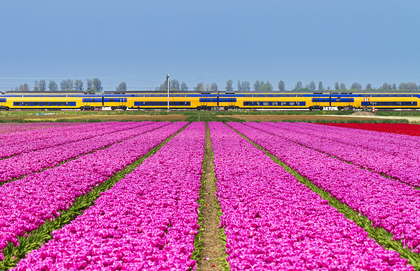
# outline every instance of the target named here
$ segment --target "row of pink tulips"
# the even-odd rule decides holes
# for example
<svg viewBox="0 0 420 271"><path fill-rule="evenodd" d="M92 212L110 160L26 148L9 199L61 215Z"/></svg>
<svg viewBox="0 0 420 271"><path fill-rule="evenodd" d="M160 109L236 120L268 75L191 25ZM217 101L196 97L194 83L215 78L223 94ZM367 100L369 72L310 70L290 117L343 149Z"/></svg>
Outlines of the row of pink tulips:
<svg viewBox="0 0 420 271"><path fill-rule="evenodd" d="M326 154L301 146L297 144L243 124L235 123L229 123L230 126L261 146L303 176L311 180L314 184L349 206L354 210L364 215L373 222L373 226L380 226L394 235L394 239L399 240L415 252L420 253L420 191L398 181L386 178L380 175L331 157Z"/></svg>
<svg viewBox="0 0 420 271"><path fill-rule="evenodd" d="M89 127L93 127L99 125L95 123L75 123L75 124L55 126L50 127L43 129L30 130L18 132L3 134L0 138L0 144L4 145L8 145L10 146L18 144L19 142L23 142L27 143L31 142L37 142L41 140L46 140L54 137L58 130L64 133L75 131L79 131L90 130ZM105 125L101 123L100 126Z"/></svg>
<svg viewBox="0 0 420 271"><path fill-rule="evenodd" d="M1 251L10 241L18 246L17 236L21 236L37 228L47 220L53 219L60 214L60 211L68 209L76 198L89 192L94 187L102 183L113 175L138 159L187 124L185 121L164 126L165 128L152 131L114 145L106 149L86 155L57 167L36 174L32 174L14 182L5 184L0 187L0 247Z"/></svg>
<svg viewBox="0 0 420 271"><path fill-rule="evenodd" d="M232 270L414 270L412 266L407 266L407 260L399 258L398 252L385 250L368 237L366 232L355 223L347 219L318 195L312 191L273 161L263 152L222 123L210 123L211 138L214 154L214 162L217 181L217 196L222 209L221 226L225 226L225 233L227 237L227 259Z"/></svg>
<svg viewBox="0 0 420 271"><path fill-rule="evenodd" d="M18 178L33 172L38 172L44 169L56 166L63 162L77 157L103 148L146 132L162 127L162 125L166 125L169 123L158 123L151 125L154 122L142 122L140 123L136 123L120 125L111 125L105 129L98 130L95 136L90 138L35 151L25 153L6 159L0 160L0 182L6 182L13 179Z"/></svg>
<svg viewBox="0 0 420 271"><path fill-rule="evenodd" d="M408 141L404 138L396 139L388 135L394 135L389 133L382 133L381 137L369 135L362 132L352 133L356 129L346 128L336 129L332 126L311 124L307 125L304 123L287 123L281 124L267 123L267 124L287 129L289 127L295 130L298 126L298 131L306 134L310 133L311 136L330 140L335 142L353 146L365 149L368 153L375 152L384 153L398 159L406 159L413 160L418 164L420 164L420 157L418 154L420 151L420 142L419 137L410 136L416 138L417 147L403 145Z"/></svg>
<svg viewBox="0 0 420 271"><path fill-rule="evenodd" d="M396 156L384 150L380 150L385 143L379 143L372 141L371 145L376 146L377 150L367 149L351 143L343 143L328 139L330 131L319 132L315 134L301 126L288 123L279 125L264 123L259 124L255 123L244 123L250 126L302 145L307 147L333 156L342 160L350 162L354 164L374 171L374 172L386 174L408 184L416 186L420 186L420 162L406 157L401 153ZM346 134L339 135L346 138ZM347 130L347 137L349 133ZM318 126L325 127L320 125Z"/></svg>
<svg viewBox="0 0 420 271"><path fill-rule="evenodd" d="M72 124L70 123L65 123L45 122L37 123L39 122L35 123L0 123L0 138L1 138L7 134L4 133L14 132L14 133L23 131L34 130L43 129L51 127L55 127L64 126L67 124Z"/></svg>
<svg viewBox="0 0 420 271"><path fill-rule="evenodd" d="M32 140L32 132L27 132L21 136L13 143L5 143L0 146L0 158L3 158L29 152L52 147L71 142L73 142L90 138L99 134L103 134L104 128L106 130L113 126L124 127L129 127L136 124L113 122L109 123L89 123L89 126L84 125L80 126L67 127L64 129L57 128L53 129L44 129L48 133L35 140Z"/></svg>
<svg viewBox="0 0 420 271"><path fill-rule="evenodd" d="M14 270L187 270L196 269L196 263L191 258L194 247L194 238L198 228L198 204L205 140L205 123L193 123L164 146L135 170L98 198L93 206L88 209L72 223L53 233L53 239L37 250L30 253L18 265Z"/></svg>

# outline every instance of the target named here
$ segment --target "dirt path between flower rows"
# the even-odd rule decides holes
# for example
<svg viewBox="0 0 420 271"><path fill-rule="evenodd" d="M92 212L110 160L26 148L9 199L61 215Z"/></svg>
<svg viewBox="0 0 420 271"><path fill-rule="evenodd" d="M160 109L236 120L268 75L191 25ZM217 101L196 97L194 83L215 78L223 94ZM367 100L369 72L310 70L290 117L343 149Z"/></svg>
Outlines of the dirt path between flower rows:
<svg viewBox="0 0 420 271"><path fill-rule="evenodd" d="M222 271L223 269L220 264L219 258L223 257L223 245L220 239L221 234L218 226L217 219L216 198L215 194L216 190L214 184L214 180L213 161L209 129L207 129L206 137L205 158L206 164L204 186L204 205L202 209L204 219L201 226L204 227L202 238L202 243L201 260L198 261L198 267L202 270L213 270Z"/></svg>

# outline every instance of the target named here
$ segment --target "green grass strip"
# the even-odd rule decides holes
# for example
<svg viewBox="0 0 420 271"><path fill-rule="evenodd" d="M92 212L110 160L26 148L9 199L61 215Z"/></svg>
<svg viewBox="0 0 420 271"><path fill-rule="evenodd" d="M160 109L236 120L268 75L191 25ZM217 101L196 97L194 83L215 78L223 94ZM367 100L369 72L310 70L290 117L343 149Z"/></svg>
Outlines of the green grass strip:
<svg viewBox="0 0 420 271"><path fill-rule="evenodd" d="M223 226L220 230L220 237L219 237L223 245L222 253L222 257L219 258L219 260L220 266L224 269L222 270L231 271L230 266L226 258L228 256L226 252L226 241L225 226ZM217 197L215 197L215 204L214 208L216 209L217 213L217 222L220 226L220 222L221 222L220 218L223 214L220 204ZM208 150L211 157L211 161L214 161L214 154L211 140L209 140L209 148ZM216 192L217 192L217 188L216 181L217 183L217 179L214 175L214 180L213 184ZM210 135L210 130L207 123L207 131ZM212 165L212 169L211 169L214 173L214 163Z"/></svg>
<svg viewBox="0 0 420 271"><path fill-rule="evenodd" d="M186 125L176 133L168 138L145 155L126 167L124 170L118 172L112 177L101 184L88 193L77 198L69 209L61 212L61 214L52 221L47 221L37 229L29 233L25 236L18 237L19 246L15 247L11 242L7 245L3 252L4 260L0 262L0 270L7 270L15 267L17 263L33 250L40 248L44 244L54 237L51 232L59 229L68 224L78 216L83 214L83 211L93 205L102 192L109 190L113 186L120 180L125 178L125 176L133 171L149 157L154 154L175 136L183 131L188 125Z"/></svg>
<svg viewBox="0 0 420 271"><path fill-rule="evenodd" d="M402 258L406 258L412 266L414 266L415 270L420 270L420 255L412 251L404 246L401 241L393 240L393 234L380 227L374 227L373 222L364 215L355 211L351 207L334 197L332 197L330 193L315 185L311 181L294 170L281 161L276 157L251 140L244 136L234 129L230 128L242 137L250 142L259 149L263 151L275 162L284 168L288 172L294 176L297 180L319 195L325 200L329 201L329 205L335 208L347 218L355 222L358 226L363 228L367 232L369 237L373 239L384 248L388 250L394 250L398 252Z"/></svg>
<svg viewBox="0 0 420 271"><path fill-rule="evenodd" d="M205 182L206 168L207 164L206 160L207 154L207 149L205 144L205 154L203 158L202 169L203 171L201 179L201 185L199 193L200 197L198 200L199 207L198 220L198 225L200 226L198 230L198 234L194 236L194 250L192 253L192 259L196 261L198 264L198 261L202 259L202 252L203 248L202 243L202 238L204 230L203 221L204 221L203 208L204 204L205 204L204 200L205 190L204 184ZM208 132L206 129L206 137Z"/></svg>

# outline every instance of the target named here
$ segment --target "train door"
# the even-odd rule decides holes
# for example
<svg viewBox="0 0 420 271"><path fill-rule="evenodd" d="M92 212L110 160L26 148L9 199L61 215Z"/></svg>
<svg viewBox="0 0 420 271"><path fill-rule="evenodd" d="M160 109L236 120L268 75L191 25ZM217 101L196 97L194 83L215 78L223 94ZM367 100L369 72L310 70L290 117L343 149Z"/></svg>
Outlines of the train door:
<svg viewBox="0 0 420 271"><path fill-rule="evenodd" d="M235 109L235 106L236 98L226 98L228 99L228 103L229 109Z"/></svg>
<svg viewBox="0 0 420 271"><path fill-rule="evenodd" d="M3 110L8 110L8 107L7 109L5 105L6 99L4 98L0 98L0 108L1 110L5 109Z"/></svg>
<svg viewBox="0 0 420 271"><path fill-rule="evenodd" d="M82 99L83 105L80 109L83 110L92 110L95 108L92 106L91 105L93 101L93 99L91 98L84 98Z"/></svg>
<svg viewBox="0 0 420 271"><path fill-rule="evenodd" d="M125 110L127 109L127 98L120 98L119 101L119 108Z"/></svg>

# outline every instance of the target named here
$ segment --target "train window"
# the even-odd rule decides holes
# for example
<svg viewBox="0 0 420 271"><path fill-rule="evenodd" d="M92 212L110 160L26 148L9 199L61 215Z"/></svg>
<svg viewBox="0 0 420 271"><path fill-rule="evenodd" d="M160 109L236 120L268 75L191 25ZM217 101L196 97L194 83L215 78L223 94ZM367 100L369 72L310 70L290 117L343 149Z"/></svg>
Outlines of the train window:
<svg viewBox="0 0 420 271"><path fill-rule="evenodd" d="M31 102L23 102L23 104L21 105L26 106L31 106Z"/></svg>
<svg viewBox="0 0 420 271"><path fill-rule="evenodd" d="M58 102L51 102L51 104L50 102L51 106L58 106Z"/></svg>
<svg viewBox="0 0 420 271"><path fill-rule="evenodd" d="M273 107L274 106L278 106L280 104L277 102L272 102Z"/></svg>
<svg viewBox="0 0 420 271"><path fill-rule="evenodd" d="M42 104L39 102L33 102L33 106L39 106Z"/></svg>
<svg viewBox="0 0 420 271"><path fill-rule="evenodd" d="M280 105L283 106L287 106L287 102L280 102Z"/></svg>
<svg viewBox="0 0 420 271"><path fill-rule="evenodd" d="M294 106L295 104L295 102L289 102L290 107L291 106Z"/></svg>
<svg viewBox="0 0 420 271"><path fill-rule="evenodd" d="M304 94L297 94L296 97L304 97Z"/></svg>
<svg viewBox="0 0 420 271"><path fill-rule="evenodd" d="M384 94L382 94L378 96L382 97L386 97L388 96Z"/></svg>
<svg viewBox="0 0 420 271"><path fill-rule="evenodd" d="M253 97L253 95L251 94L246 94L243 96L248 97ZM245 105L245 104L244 103L244 105Z"/></svg>
<svg viewBox="0 0 420 271"><path fill-rule="evenodd" d="M14 102L13 105L16 106L20 106L21 104L21 102Z"/></svg>
<svg viewBox="0 0 420 271"><path fill-rule="evenodd" d="M269 102L263 102L264 107L265 106L269 106L270 105Z"/></svg>

